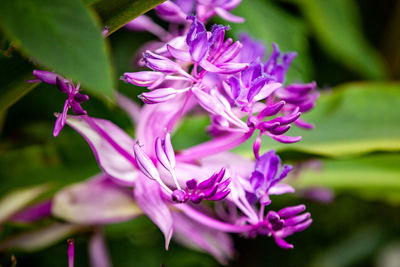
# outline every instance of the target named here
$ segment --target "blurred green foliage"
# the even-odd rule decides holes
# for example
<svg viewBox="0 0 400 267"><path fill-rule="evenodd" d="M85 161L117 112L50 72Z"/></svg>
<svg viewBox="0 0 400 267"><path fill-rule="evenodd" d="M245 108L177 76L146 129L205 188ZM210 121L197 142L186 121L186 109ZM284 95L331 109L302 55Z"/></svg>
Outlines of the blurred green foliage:
<svg viewBox="0 0 400 267"><path fill-rule="evenodd" d="M231 24L232 35L237 37L240 32L247 32L264 41L271 52L271 42L277 43L282 51L297 51L298 55L289 74L289 81L317 81L324 89L315 109L303 117L316 125L316 129L309 131L290 129L289 135L303 135L303 141L293 145L282 145L265 138L262 150L275 148L286 161L295 162L317 158L321 164L319 169L305 167L298 177L291 180L299 189L311 186L323 186L333 188L338 197L331 205L304 200L314 219L313 225L305 232L290 239L295 245L294 251L285 251L277 247L271 239L261 238L254 240L236 239L237 256L230 266L390 266L389 248L400 254L398 246L389 246L400 241L400 168L400 84L392 80L397 77L400 40L396 21L400 20L400 5L392 0L380 5L374 1L332 0L293 0L287 1L246 0L232 13L246 17L245 24ZM105 1L101 0L87 1L70 0L62 2L40 0L40 5L33 1L4 1L0 10L1 45L0 68L0 199L13 191L44 184L49 185L49 190L27 202L48 198L56 191L69 184L84 180L100 171L87 143L76 133L67 127L56 140L51 135L54 119L53 112L61 110L64 96L51 86L24 83L31 77L31 69L46 66L83 84L90 94L111 96L111 89L115 88L134 99L140 89L116 80L125 72L133 70L132 63L138 48L153 37L146 33L131 33L124 30L117 31L104 41L99 34L105 24L111 27L111 33L134 17L148 10L161 1L127 0ZM173 243L169 251L165 253L161 232L145 217L128 222L106 226L105 231L112 260L118 266L219 266L209 255L190 250ZM67 266L66 242L62 240L44 250L33 253L10 251L0 254L0 266L11 266L11 255L16 254L18 266ZM195 115L182 123L172 139L177 148L181 149L210 138L204 132L210 119ZM109 119L133 135L134 127L124 113L112 103L93 98L84 106L91 116ZM34 225L4 224L0 232L0 242L26 230L34 231L58 221L52 218ZM76 244L76 266L88 266L87 241L93 229L74 233ZM298 203L299 199L293 197L273 198L273 209ZM250 147L245 144L236 151L246 155ZM389 25L384 30L370 25Z"/></svg>
<svg viewBox="0 0 400 267"><path fill-rule="evenodd" d="M312 31L318 42L320 42L322 48L336 60L342 63L365 78L376 79L382 79L386 77L385 67L382 57L368 42L361 32L361 24L358 10L355 1L351 0L293 0L299 7L309 24Z"/></svg>
<svg viewBox="0 0 400 267"><path fill-rule="evenodd" d="M61 74L78 81L99 94L111 95L113 77L110 59L105 43L102 39L101 32L102 28L96 20L95 16L85 6L80 0L60 1L50 1L46 0L34 1L5 1L0 12L0 22L3 30L15 43L18 48L45 66L56 71Z"/></svg>

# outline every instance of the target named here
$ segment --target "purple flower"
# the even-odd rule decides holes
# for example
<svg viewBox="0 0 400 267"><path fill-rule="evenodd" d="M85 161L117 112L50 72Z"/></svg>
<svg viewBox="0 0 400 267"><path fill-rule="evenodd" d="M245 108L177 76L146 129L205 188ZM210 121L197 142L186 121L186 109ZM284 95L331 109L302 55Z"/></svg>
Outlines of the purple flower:
<svg viewBox="0 0 400 267"><path fill-rule="evenodd" d="M300 110L298 111L303 113L310 111L315 105L315 103L319 96L319 92L316 89L316 82L312 82L307 84L291 84L281 89L277 90L276 95L278 97L287 103L284 109L285 112L291 112L297 108ZM308 123L301 119L299 119L294 122L298 126L306 129L310 129L315 128L313 124Z"/></svg>
<svg viewBox="0 0 400 267"><path fill-rule="evenodd" d="M297 54L293 52L287 53L286 53L282 55L281 54L278 47L274 42L272 45L273 49L268 59L264 64L264 72L269 75L273 77L277 82L284 83L285 79L286 73L291 63L296 56Z"/></svg>
<svg viewBox="0 0 400 267"><path fill-rule="evenodd" d="M184 76L190 77L190 75L182 69L182 67L178 64L165 57L156 54L151 52L152 51L146 51L143 55L143 61L146 63L147 67L148 67L156 71L167 73L178 73Z"/></svg>
<svg viewBox="0 0 400 267"><path fill-rule="evenodd" d="M234 76L230 76L227 81L223 83L225 90L228 94L234 101L235 105L242 107L242 111L247 111L251 109L254 103L264 99L271 95L278 89L281 87L281 83L277 82L268 75L263 74L262 69L262 63L254 63L247 69L242 71L239 75L239 77Z"/></svg>
<svg viewBox="0 0 400 267"><path fill-rule="evenodd" d="M196 63L204 69L203 74L204 77L205 72L211 72L225 74L230 74L238 72L248 67L248 63L235 63L231 62L237 55L242 47L239 41L232 44L232 39L228 39L224 42L225 31L229 28L221 25L214 25L211 32L207 32L203 23L202 23L193 16L189 16L187 19L192 21L192 23L187 34L186 39L187 48L182 50L167 43L167 49L170 55L184 62L191 62ZM198 77L197 72L195 72L196 79Z"/></svg>
<svg viewBox="0 0 400 267"><path fill-rule="evenodd" d="M196 19L196 17L191 16L187 18L191 20L192 20L192 24L190 28L186 38L186 42L189 47L189 51L193 61L199 63L206 55L209 49L210 44L208 40L207 32L204 25Z"/></svg>
<svg viewBox="0 0 400 267"><path fill-rule="evenodd" d="M286 166L279 172L280 159L272 152L268 153L256 163L255 170L252 175L237 168L228 168L232 177L232 181L230 185L231 193L227 196L225 205L216 211L219 218L223 218L224 222L213 217L203 213L188 206L177 206L188 217L206 226L225 232L241 233L253 238L258 235L273 236L277 245L285 249L293 248L293 245L288 243L283 239L293 234L304 230L309 227L312 221L309 213L302 213L305 209L305 205L300 205L291 207L287 207L276 212L272 210L267 211L265 210L270 201L264 202L265 195L276 194L293 193L294 189L287 185L278 182L284 178L289 170ZM269 190L260 195L255 192L255 188L259 189L266 188ZM226 158L221 153L218 157L220 161L231 160L231 156ZM263 177L254 178L254 172L263 172ZM251 183L255 178L257 183ZM261 202L258 209L257 202ZM241 173L249 178L242 177ZM235 166L234 160L231 164ZM241 161L245 163L245 158ZM252 201L253 197L257 201Z"/></svg>
<svg viewBox="0 0 400 267"><path fill-rule="evenodd" d="M185 23L185 22L187 15L180 7L180 6L171 1L165 1L165 2L157 6L155 9L156 12L159 17L166 21L174 23Z"/></svg>
<svg viewBox="0 0 400 267"><path fill-rule="evenodd" d="M251 130L256 129L260 131L260 135L265 134L280 142L287 143L291 143L299 141L302 137L292 137L282 135L290 129L292 123L299 119L301 113L298 107L291 108L286 106L286 102L281 100L277 102L276 93L281 87L281 83L276 82L272 77L263 72L263 65L255 61L249 68L239 73L238 77L236 76L230 76L223 84L224 89L227 94L232 100L234 105L239 107L242 112L248 113L247 125ZM279 115L272 119L265 120L266 117L274 116ZM214 129L222 128L213 124ZM265 104L259 102L266 99ZM257 149L259 145L257 145L255 151L257 155Z"/></svg>
<svg viewBox="0 0 400 267"><path fill-rule="evenodd" d="M295 124L308 129L312 126L299 118L301 114L312 109L318 96L315 83L284 85L286 73L296 53L281 53L275 43L267 61L263 62L265 51L263 44L244 35L239 42L225 37L227 26L215 25L208 31L204 23L216 14L231 22L241 22L245 20L230 13L242 0L178 0L164 2L155 9L159 17L172 23L169 33L144 14L126 25L127 29L148 31L159 37L160 41L147 45L139 65L151 70L123 74L122 80L149 89L138 96L144 103L143 109L116 92L116 100L136 124L134 139L110 121L89 117L80 105L89 98L79 93L79 86L55 73L35 70L36 82L43 81L57 86L59 90L68 94L62 113L58 115L53 134L57 136L66 123L80 133L88 142L103 173L87 181L66 187L58 192L45 205L26 210L28 219L33 210L43 211L40 218L50 215L78 225L95 225L95 232L90 241L90 257L96 266L110 266L100 225L127 220L143 214L149 217L164 234L166 250L174 233L180 242L207 251L223 264L233 255L232 241L226 233L237 233L250 237L258 235L272 236L279 246L285 249L294 248L284 238L308 228L312 221L303 204L276 211L269 209L270 196L295 192L294 188L282 182L291 170L291 166L283 164L273 150L260 155L262 136L266 135L280 142L287 143L297 142L302 138L283 135ZM209 141L184 149L176 155L172 145L171 134L187 114L197 113L200 107L212 117L209 131L214 135ZM255 162L230 153L224 152L238 146L250 138L256 131L258 135L253 144ZM69 266L74 265L73 241L68 248ZM70 107L77 116L66 116ZM203 200L212 201L206 205Z"/></svg>
<svg viewBox="0 0 400 267"><path fill-rule="evenodd" d="M172 201L179 203L183 203L190 200L192 203L197 204L204 200L216 201L224 199L229 194L230 190L228 187L231 179L223 179L225 175L225 169L221 169L218 173L214 173L211 177L199 183L196 179L191 179L186 182L186 187L181 186L178 180L175 169L175 154L171 142L169 133L167 133L163 139L157 137L155 144L155 154L158 161L169 173L172 180L172 182L164 182L159 173L155 165L149 157L144 153L139 144L135 144L134 147L135 157L139 168L145 176L157 182ZM175 188L173 188L167 184L173 184ZM164 175L164 179L169 178Z"/></svg>
<svg viewBox="0 0 400 267"><path fill-rule="evenodd" d="M217 14L224 19L231 22L240 23L245 21L245 19L241 17L236 16L228 12L235 7L240 4L241 0L197 0L198 4L196 11L200 21L205 22L211 17Z"/></svg>
<svg viewBox="0 0 400 267"><path fill-rule="evenodd" d="M231 107L229 103L219 92L215 90L211 90L209 94L201 90L194 87L192 91L200 105L211 114L218 116L226 123L219 128L224 129L231 129L230 124L237 126L239 131L247 132L249 128L246 124L237 117L232 111Z"/></svg>
<svg viewBox="0 0 400 267"><path fill-rule="evenodd" d="M230 178L226 179L222 181L225 174L225 170L223 167L218 173L214 173L211 177L199 183L194 179L192 179L186 182L186 187L185 191L181 190L174 190L173 195L173 200L177 202L185 202L189 199L192 203L196 204L200 203L203 199L213 201L218 201L224 199L230 192L228 186L231 180Z"/></svg>
<svg viewBox="0 0 400 267"><path fill-rule="evenodd" d="M87 95L81 94L79 92L80 85L79 84L75 87L72 82L54 73L45 71L33 70L33 75L38 79L30 82L35 82L42 81L46 83L56 85L59 90L64 93L67 93L68 97L64 104L63 110L61 114L57 115L57 118L53 132L53 136L57 137L60 132L65 125L68 111L71 107L73 112L77 115L85 115L86 111L82 108L80 104L90 99Z"/></svg>
<svg viewBox="0 0 400 267"><path fill-rule="evenodd" d="M277 156L273 150L272 151L267 152L257 159L254 171L250 178L250 182L255 193L261 204L266 205L270 204L269 194L269 190L287 176L287 175L292 169L292 167L288 165L283 165L281 168L281 159Z"/></svg>
<svg viewBox="0 0 400 267"><path fill-rule="evenodd" d="M262 42L252 39L250 35L243 33L239 35L240 42L244 45L238 56L238 61L240 62L244 62L251 63L255 61L260 61L261 63L266 54L266 48L264 44Z"/></svg>
<svg viewBox="0 0 400 267"><path fill-rule="evenodd" d="M309 215L297 215L302 211L278 211L279 222L284 221L283 228L270 218L266 218L264 210L269 201L265 201L269 195L294 192L293 188L280 182L286 175L289 170L285 165L280 171L280 160L272 151L260 157L252 174L247 160L234 158L229 155L219 155L213 159L196 162L196 164L185 162L182 157L176 157L171 142L170 134L163 133L166 126L175 115L171 111L171 104L161 104L146 106L140 113L137 130L137 138L145 141L143 147L136 143L116 126L110 122L85 116L68 117L67 122L82 134L89 142L103 170L112 175L113 181L124 184L133 185L135 200L144 213L151 218L164 234L167 248L176 225L169 207L182 210L187 217L206 227L215 231L242 233L251 236L258 234L273 236L278 244L283 247L288 247L283 239L290 234L303 230L310 224ZM201 204L190 206L188 202L199 203L203 200L224 201L235 208L230 210L232 214L225 216L228 220L222 221L211 217L202 211ZM102 195L117 194L123 193L116 189L102 193ZM135 106L124 103L124 107L130 108ZM90 184L88 184L87 191L92 192ZM260 209L255 206L256 202L260 202ZM212 154L220 152L217 147ZM252 202L251 196L257 200ZM54 209L61 206L57 204ZM221 171L213 173L217 169ZM154 143L153 147L149 146Z"/></svg>
<svg viewBox="0 0 400 267"><path fill-rule="evenodd" d="M213 25L209 38L207 32L201 22L197 21L196 17L189 16L188 19L193 21L188 33L186 41L189 47L189 50L193 61L197 63L207 71L225 74L230 74L235 73L247 68L249 64L243 63L232 63L233 60L241 50L242 45L239 41L232 43L232 39L229 38L224 41L225 31L229 29L228 27L220 25Z"/></svg>
<svg viewBox="0 0 400 267"><path fill-rule="evenodd" d="M32 83L43 82L54 85L56 85L56 78L63 79L65 83L69 81L65 79L59 75L53 72L37 70L35 70L34 69L33 74L37 79L33 80L28 80L28 82Z"/></svg>
<svg viewBox="0 0 400 267"><path fill-rule="evenodd" d="M245 131L249 130L247 125L234 114L229 103L224 95L210 86L207 80L211 74L222 75L215 80L222 79L223 75L237 73L247 68L250 64L234 62L235 57L238 55L242 46L239 42L232 43L232 39L224 40L226 27L219 25L214 25L211 32L207 32L204 25L193 16L187 18L192 21L185 39L177 39L168 43L164 48L158 49L164 53L168 53L170 57L175 58L176 62L166 56L147 51L144 55L143 59L147 66L155 71L146 71L135 73L125 73L122 79L136 85L145 86L154 91L142 93L139 97L147 104L155 104L172 100L176 98L180 95L188 97L194 95L201 106L216 118L219 118L220 125L219 126L220 130ZM259 82L251 91L254 96L250 97L261 97L267 91L272 89L263 89L263 82ZM185 69L191 64L193 64L193 68L190 74ZM258 90L261 92L254 92Z"/></svg>
<svg viewBox="0 0 400 267"><path fill-rule="evenodd" d="M297 206L287 207L277 212L269 211L264 221L269 231L274 238L278 246L285 249L292 249L293 245L286 242L284 239L285 238L297 232L300 232L304 230L309 227L312 222L310 213L305 213L298 215L307 208L303 205L299 205Z"/></svg>
<svg viewBox="0 0 400 267"><path fill-rule="evenodd" d="M281 180L285 178L292 168L287 165L279 166L281 165L279 157L272 150L261 156L257 161L253 172L247 180L238 175L234 177L232 191L228 198L243 214L246 217L241 217L227 216L236 224L241 224L243 228L248 230L249 236L254 236L259 234L264 235L273 236L277 244L281 247L287 249L294 247L283 239L297 232L305 230L311 223L310 213L299 214L305 210L305 205L300 205L292 207L287 207L277 212L273 211L268 211L265 217L265 207L270 204L269 195L276 194L293 193L294 189L287 185L280 183ZM260 206L258 211L256 205L259 200Z"/></svg>

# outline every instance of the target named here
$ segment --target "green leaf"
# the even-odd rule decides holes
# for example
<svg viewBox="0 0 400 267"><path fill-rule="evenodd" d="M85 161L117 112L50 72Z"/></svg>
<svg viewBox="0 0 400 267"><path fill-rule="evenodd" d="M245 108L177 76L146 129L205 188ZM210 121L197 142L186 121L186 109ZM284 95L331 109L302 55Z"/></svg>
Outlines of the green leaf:
<svg viewBox="0 0 400 267"><path fill-rule="evenodd" d="M294 81L299 80L308 81L312 75L312 67L309 60L308 49L308 42L306 38L306 28L300 20L292 16L268 1L258 0L242 2L237 8L233 10L233 13L246 19L245 23L236 24L231 22L230 27L237 37L239 33L244 32L250 33L252 37L263 41L267 46L268 53L272 50L271 45L273 42L278 44L281 52L296 51L298 55L293 62L288 74L288 81ZM221 23L226 24L226 22L220 21Z"/></svg>
<svg viewBox="0 0 400 267"><path fill-rule="evenodd" d="M295 150L325 156L347 156L368 153L374 151L400 151L400 83L350 83L338 87L328 92L323 92L314 110L302 116L306 121L315 123L316 128L312 130L303 130L294 126L287 134L293 136L302 135L303 139L297 143L288 145L279 143L269 138L263 138L262 150L276 149L280 151L289 150ZM252 143L250 141L236 150L250 156Z"/></svg>
<svg viewBox="0 0 400 267"><path fill-rule="evenodd" d="M14 52L13 55L9 57L4 55L0 55L0 67L2 71L0 75L0 113L4 112L12 105L29 92L35 87L37 86L37 83L27 83L26 80L34 78L32 74L33 66L28 62L20 57L20 55Z"/></svg>
<svg viewBox="0 0 400 267"><path fill-rule="evenodd" d="M113 85L111 64L106 45L101 34L102 27L97 22L94 14L87 9L80 0L9 0L3 1L0 11L0 25L4 31L27 56L31 56L41 64L75 81L80 82L94 93L111 96Z"/></svg>
<svg viewBox="0 0 400 267"><path fill-rule="evenodd" d="M383 154L379 155L373 155L352 159L335 160L331 159L326 159L321 161L322 165L321 169L303 169L298 178L294 180L294 186L299 187L322 186L332 188L339 192L345 192L358 195L365 198L382 200L398 204L400 203L400 154Z"/></svg>
<svg viewBox="0 0 400 267"><path fill-rule="evenodd" d="M104 25L109 27L109 31L107 35L111 34L135 18L139 16L165 1L166 0L117 0L113 1L105 0L92 0L94 1L89 1L100 17Z"/></svg>
<svg viewBox="0 0 400 267"><path fill-rule="evenodd" d="M361 28L359 14L355 2L351 0L294 0L299 6L302 12L308 21L315 36L326 52L330 54L332 58L342 63L352 70L367 78L376 79L381 79L386 76L385 69L382 58L371 46L361 32Z"/></svg>

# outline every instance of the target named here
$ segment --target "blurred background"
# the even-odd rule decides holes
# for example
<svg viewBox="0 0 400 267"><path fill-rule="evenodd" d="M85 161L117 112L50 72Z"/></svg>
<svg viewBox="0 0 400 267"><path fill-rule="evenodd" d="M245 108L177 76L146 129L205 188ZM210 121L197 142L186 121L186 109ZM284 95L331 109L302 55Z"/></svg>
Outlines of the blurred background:
<svg viewBox="0 0 400 267"><path fill-rule="evenodd" d="M303 140L298 144L284 145L268 140L263 141L263 150L274 148L283 159L296 165L298 172L290 178L298 190L297 195L272 198L273 209L304 202L315 220L309 229L290 238L295 248L289 251L279 249L271 238L246 239L235 237L236 256L229 266L368 266L391 267L400 266L400 82L400 1L346 0L244 0L232 13L247 18L244 24L231 24L230 34L236 38L242 32L249 32L254 38L264 41L270 53L272 41L277 43L282 51L296 51L298 55L289 71L288 82L310 82L315 80L321 90L321 97L314 110L305 116L306 120L315 123L316 128L311 131L292 129L290 135L303 135ZM11 106L6 106L4 101L11 93L0 88L0 199L14 190L51 183L51 189L39 197L44 200L65 185L84 180L100 171L88 145L76 132L66 127L56 140L51 136L54 123L53 112L60 110L65 96L51 86L40 84ZM148 218L141 218L128 222L105 226L108 247L115 266L220 266L211 256L185 248L172 241L169 251L165 253L163 237ZM66 240L62 239L36 244L26 250L0 251L0 266L12 266L11 255L15 255L19 266L67 266ZM155 38L147 33L134 33L122 29L109 36L115 80L125 72L133 71L138 47ZM5 88L17 84L17 94L32 68L32 63L12 49L12 44L2 37L0 84ZM133 135L134 130L127 115L113 104L100 98L94 97L83 106L93 116L111 120ZM208 118L195 117L185 121L175 134L174 139L178 149L208 139L206 134L197 135L207 126ZM4 223L0 229L0 241L22 231L37 229L54 221L50 218L32 225ZM87 245L87 230L75 235L76 266L88 266ZM140 89L119 81L116 89L136 100ZM235 150L245 155L251 151L251 144L247 143ZM223 19L214 23L227 24Z"/></svg>

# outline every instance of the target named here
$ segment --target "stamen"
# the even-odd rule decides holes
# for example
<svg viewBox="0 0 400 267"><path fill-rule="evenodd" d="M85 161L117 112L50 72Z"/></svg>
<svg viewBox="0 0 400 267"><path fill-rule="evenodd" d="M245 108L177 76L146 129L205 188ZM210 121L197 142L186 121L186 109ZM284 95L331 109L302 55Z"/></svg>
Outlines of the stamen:
<svg viewBox="0 0 400 267"><path fill-rule="evenodd" d="M68 266L70 267L74 267L74 239L69 239L67 240L68 244Z"/></svg>

